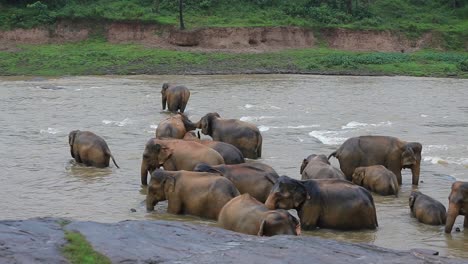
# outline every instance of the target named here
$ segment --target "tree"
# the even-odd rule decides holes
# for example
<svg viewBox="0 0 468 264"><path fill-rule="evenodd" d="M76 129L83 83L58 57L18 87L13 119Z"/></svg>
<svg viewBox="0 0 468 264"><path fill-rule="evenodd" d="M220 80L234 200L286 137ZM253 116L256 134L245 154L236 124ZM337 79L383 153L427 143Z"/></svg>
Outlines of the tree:
<svg viewBox="0 0 468 264"><path fill-rule="evenodd" d="M183 0L179 0L179 15L180 25L180 29L183 30L185 29L183 18Z"/></svg>

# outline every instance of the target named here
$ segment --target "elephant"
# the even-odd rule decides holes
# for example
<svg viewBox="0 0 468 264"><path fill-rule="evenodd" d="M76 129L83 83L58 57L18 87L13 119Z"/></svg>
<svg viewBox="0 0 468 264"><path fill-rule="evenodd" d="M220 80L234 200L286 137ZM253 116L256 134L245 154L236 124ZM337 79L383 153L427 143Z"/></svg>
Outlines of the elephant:
<svg viewBox="0 0 468 264"><path fill-rule="evenodd" d="M170 112L177 112L178 110L182 113L184 113L187 104L190 96L190 92L188 88L184 86L178 86L172 85L168 83L164 83L161 90L162 98L162 109L165 110L166 108L166 104L167 102L167 107Z"/></svg>
<svg viewBox="0 0 468 264"><path fill-rule="evenodd" d="M329 155L328 159L333 156L339 159L340 167L348 180L352 181L352 175L357 167L363 166L380 165L384 166L395 174L399 185L402 185L401 169L410 168L412 172L412 185L418 185L419 181L422 145L417 142L406 142L394 137L386 136L361 136L347 139L337 150Z"/></svg>
<svg viewBox="0 0 468 264"><path fill-rule="evenodd" d="M244 157L241 151L236 147L228 143L223 142L219 141L207 140L202 140L197 137L193 131L189 131L191 132L187 132L183 138L185 140L190 140L198 142L213 149L219 153L223 158L226 164L237 164L244 163L245 161Z"/></svg>
<svg viewBox="0 0 468 264"><path fill-rule="evenodd" d="M466 228L468 227L468 216L467 218L468 210L468 182L457 181L452 184L451 192L449 196L449 207L447 213L447 218L445 228L445 233L451 233L455 220L458 215L464 215L464 223L463 227Z"/></svg>
<svg viewBox="0 0 468 264"><path fill-rule="evenodd" d="M178 113L164 120L159 123L155 133L156 133L156 138L171 138L182 139L187 132L196 129L196 125L190 121L188 117L182 113Z"/></svg>
<svg viewBox="0 0 468 264"><path fill-rule="evenodd" d="M233 231L251 235L265 236L284 235L300 235L301 230L299 221L287 211L282 209L273 210L269 210L265 205L246 193L232 199L224 205L219 214L218 223L222 228Z"/></svg>
<svg viewBox="0 0 468 264"><path fill-rule="evenodd" d="M314 179L322 179L333 178L345 180L346 179L343 173L339 170L331 165L325 155L321 155L311 154L307 158L303 160L300 170L302 176L301 180Z"/></svg>
<svg viewBox="0 0 468 264"><path fill-rule="evenodd" d="M225 142L233 145L241 151L245 158L256 159L261 157L262 147L262 136L258 128L253 124L235 119L222 119L218 113L214 112L215 113L209 113L202 117L196 127L201 129L203 134L211 136L213 140Z"/></svg>
<svg viewBox="0 0 468 264"><path fill-rule="evenodd" d="M164 169L169 171L184 170L191 171L198 163L203 162L212 165L224 164L224 160L220 154L214 150L199 143L191 141L186 141L178 139L161 139L151 138L146 144L142 159L141 170L141 185L147 185L147 174L150 173L157 168L164 167Z"/></svg>
<svg viewBox="0 0 468 264"><path fill-rule="evenodd" d="M444 205L438 201L418 191L412 191L409 197L409 206L412 214L419 222L430 225L445 225L446 221L446 209Z"/></svg>
<svg viewBox="0 0 468 264"><path fill-rule="evenodd" d="M85 164L87 166L92 166L100 168L108 167L111 157L115 166L119 168L107 144L104 139L90 131L86 131L74 130L69 133L69 142L71 155L75 160L76 162Z"/></svg>
<svg viewBox="0 0 468 264"><path fill-rule="evenodd" d="M265 203L268 209L296 209L303 229L327 228L345 230L370 229L377 229L378 223L373 198L369 191L362 187L345 180L336 179L296 180L286 176L281 176L273 187L271 192Z"/></svg>
<svg viewBox="0 0 468 264"><path fill-rule="evenodd" d="M173 214L187 214L217 220L219 213L225 204L233 198L240 195L238 191L230 181L218 175L210 173L186 171L185 170L177 171L168 171L157 169L152 172L146 198L146 206L148 211L153 211L156 204L161 201L168 200L167 212Z"/></svg>
<svg viewBox="0 0 468 264"><path fill-rule="evenodd" d="M399 185L397 181L396 175L391 171L381 165L375 165L371 166L365 167L360 167L356 168L352 176L352 182L365 188L371 191L384 196L387 195L393 195L398 196L399 189Z"/></svg>
<svg viewBox="0 0 468 264"><path fill-rule="evenodd" d="M209 165L202 163L198 164L194 169L194 171L218 173L233 182L234 184L241 194L248 193L263 204L266 200L272 188L279 176L271 167L265 164L254 162L256 163L246 163L230 165Z"/></svg>

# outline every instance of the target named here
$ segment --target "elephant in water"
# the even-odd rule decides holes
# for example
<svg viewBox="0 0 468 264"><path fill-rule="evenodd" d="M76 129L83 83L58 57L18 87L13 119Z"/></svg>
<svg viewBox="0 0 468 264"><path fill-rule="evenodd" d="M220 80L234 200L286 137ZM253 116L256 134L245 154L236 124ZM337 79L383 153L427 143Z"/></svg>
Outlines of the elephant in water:
<svg viewBox="0 0 468 264"><path fill-rule="evenodd" d="M279 176L269 165L256 162L228 165L220 164L222 165L209 165L201 163L194 168L194 171L199 171L217 173L232 181L241 194L248 193L257 200L261 202L265 202L272 188Z"/></svg>
<svg viewBox="0 0 468 264"><path fill-rule="evenodd" d="M399 185L395 174L383 166L381 165L375 165L371 166L365 167L360 167L356 168L352 176L352 182L380 195L393 195L398 196L399 189Z"/></svg>
<svg viewBox="0 0 468 264"><path fill-rule="evenodd" d="M188 117L182 113L178 113L164 120L159 123L155 133L156 133L156 138L169 138L182 139L187 132L196 129L196 125L190 121Z"/></svg>
<svg viewBox="0 0 468 264"><path fill-rule="evenodd" d="M168 171L157 169L152 173L148 189L146 200L146 206L148 211L152 211L157 203L161 201L168 200L168 205L167 212L173 214L187 214L217 220L219 213L225 204L233 198L239 195L238 191L230 181L218 175L210 173L185 171Z"/></svg>
<svg viewBox="0 0 468 264"><path fill-rule="evenodd" d="M161 90L162 98L162 109L165 110L166 108L166 104L167 102L167 107L170 112L177 112L178 110L182 113L184 113L187 104L190 97L190 92L188 88L184 86L174 86L168 83L164 83Z"/></svg>
<svg viewBox="0 0 468 264"><path fill-rule="evenodd" d="M410 168L412 172L412 185L418 185L419 181L422 146L419 142L406 142L394 137L384 136L361 136L347 139L335 152L330 154L328 158L335 156L339 161L340 167L348 180L352 181L352 175L357 167L361 167L375 165L382 165L391 171L396 175L399 186L402 182L401 169Z"/></svg>
<svg viewBox="0 0 468 264"><path fill-rule="evenodd" d="M192 141L186 141L178 139L161 139L151 138L146 144L142 159L141 170L141 185L147 185L147 174L162 166L166 170L170 171L185 170L191 171L199 163L203 162L212 165L224 164L224 161L222 157L219 153L212 149L199 143Z"/></svg>
<svg viewBox="0 0 468 264"><path fill-rule="evenodd" d="M222 209L219 214L218 221L220 226L226 229L246 234L262 236L287 235L300 235L301 231L299 221L287 211L282 209L270 210L263 204L248 194L243 194L230 200Z"/></svg>
<svg viewBox="0 0 468 264"><path fill-rule="evenodd" d="M189 131L191 132L187 132L183 138L185 140L190 140L198 142L215 150L222 156L226 164L238 164L246 162L242 153L239 149L232 145L224 142L204 139L202 140L197 137L193 131Z"/></svg>
<svg viewBox="0 0 468 264"><path fill-rule="evenodd" d="M116 167L119 168L107 144L104 139L97 135L89 131L74 130L69 133L69 142L71 155L75 160L76 162L85 164L87 166L92 166L100 168L108 167L111 158Z"/></svg>
<svg viewBox="0 0 468 264"><path fill-rule="evenodd" d="M345 180L333 179L326 179L308 180L302 181L293 179L286 176L281 176L273 187L265 204L270 209L296 209L303 229L328 228L346 230L369 229L375 229L378 225L373 198L369 191L362 187Z"/></svg>
<svg viewBox="0 0 468 264"><path fill-rule="evenodd" d="M445 228L445 233L450 233L453 227L455 220L458 215L464 215L464 225L463 223L464 228L468 228L468 182L457 181L452 184L451 192L449 196L449 207L447 213L447 218Z"/></svg>
<svg viewBox="0 0 468 264"><path fill-rule="evenodd" d="M222 119L218 113L208 113L200 119L200 120L197 124L197 128L201 129L203 134L211 136L213 140L225 142L233 145L241 151L245 158L256 159L261 157L262 151L262 136L258 128L253 124L235 119Z"/></svg>
<svg viewBox="0 0 468 264"><path fill-rule="evenodd" d="M314 179L340 179L344 180L346 179L343 173L338 169L332 166L325 155L321 155L311 154L307 158L303 160L300 170L302 176L301 180Z"/></svg>
<svg viewBox="0 0 468 264"><path fill-rule="evenodd" d="M444 225L446 222L446 209L444 205L438 201L418 191L412 191L412 192L409 198L409 206L412 214L419 222L430 225Z"/></svg>

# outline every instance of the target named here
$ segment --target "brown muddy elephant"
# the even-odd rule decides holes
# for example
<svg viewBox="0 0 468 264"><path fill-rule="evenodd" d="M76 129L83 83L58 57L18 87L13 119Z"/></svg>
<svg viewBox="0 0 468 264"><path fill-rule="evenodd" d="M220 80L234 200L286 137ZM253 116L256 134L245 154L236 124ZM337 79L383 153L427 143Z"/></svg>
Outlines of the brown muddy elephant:
<svg viewBox="0 0 468 264"><path fill-rule="evenodd" d="M265 204L270 209L296 209L303 229L327 228L345 230L370 229L375 229L378 225L373 198L369 191L362 187L345 180L333 179L321 179L300 181L282 175L277 181L272 190Z"/></svg>
<svg viewBox="0 0 468 264"><path fill-rule="evenodd" d="M157 169L151 174L151 179L148 188L146 200L146 206L148 211L152 211L157 203L161 201L168 200L167 212L173 214L187 214L217 220L219 213L225 204L233 198L239 195L238 191L230 181L216 174L199 172L183 171L168 171Z"/></svg>
<svg viewBox="0 0 468 264"><path fill-rule="evenodd" d="M203 134L211 136L213 140L225 142L233 145L241 151L245 158L256 159L261 157L262 147L262 136L258 128L253 124L235 119L222 119L218 113L208 113L200 119L196 127L201 129Z"/></svg>
<svg viewBox="0 0 468 264"><path fill-rule="evenodd" d="M352 181L352 175L357 167L376 165L382 165L391 171L396 175L398 183L402 185L401 169L410 168L412 172L412 185L418 185L419 181L422 145L417 142L406 142L394 137L384 136L361 136L347 139L335 152L330 154L329 158L333 156L339 160L340 167L348 180Z"/></svg>
<svg viewBox="0 0 468 264"><path fill-rule="evenodd" d="M279 176L270 166L257 162L248 163L230 165L210 165L202 163L198 164L193 170L196 171L218 173L233 182L234 184L241 194L248 193L263 204L266 200L272 188Z"/></svg>
<svg viewBox="0 0 468 264"><path fill-rule="evenodd" d="M282 209L270 210L263 204L248 194L243 194L230 200L222 209L219 214L218 223L222 228L246 234L262 236L287 235L300 235L301 230L299 221L287 211Z"/></svg>
<svg viewBox="0 0 468 264"><path fill-rule="evenodd" d="M182 113L178 113L174 115L165 119L159 123L155 133L156 133L156 138L169 138L182 139L187 132L196 129L196 125L190 121L188 117Z"/></svg>
<svg viewBox="0 0 468 264"><path fill-rule="evenodd" d="M338 169L332 166L329 162L326 156L322 154L320 155L313 154L304 159L301 165L300 171L302 180L313 179L334 179L332 178L346 180L344 174Z"/></svg>
<svg viewBox="0 0 468 264"><path fill-rule="evenodd" d="M166 108L166 104L167 102L167 107L170 112L175 112L179 111L182 113L184 113L187 104L190 97L190 92L188 88L184 86L178 86L172 85L168 83L164 83L161 90L162 98L162 109L165 110Z"/></svg>
<svg viewBox="0 0 468 264"><path fill-rule="evenodd" d="M399 185L397 181L396 175L391 171L381 165L375 165L371 166L365 167L360 167L356 168L352 176L352 182L365 188L371 191L384 196L389 195L393 195L398 196L399 189Z"/></svg>
<svg viewBox="0 0 468 264"><path fill-rule="evenodd" d="M226 164L237 164L244 163L245 161L244 157L241 151L236 147L228 143L223 142L219 141L201 139L197 137L193 131L189 131L191 132L187 132L183 138L185 140L190 140L198 142L215 150L222 156Z"/></svg>
<svg viewBox="0 0 468 264"><path fill-rule="evenodd" d="M82 163L87 166L92 166L100 168L108 167L111 158L116 167L119 168L107 144L104 139L90 131L86 131L74 130L69 133L69 142L71 155L77 163Z"/></svg>
<svg viewBox="0 0 468 264"><path fill-rule="evenodd" d="M438 201L418 191L412 191L409 197L409 206L412 214L419 222L430 225L444 225L446 222L446 209L444 205Z"/></svg>
<svg viewBox="0 0 468 264"><path fill-rule="evenodd" d="M141 185L147 185L147 173L161 167L169 171L186 170L191 171L197 164L202 162L212 165L224 164L222 156L216 151L197 142L174 139L161 139L151 138L146 144L142 159L141 170Z"/></svg>
<svg viewBox="0 0 468 264"><path fill-rule="evenodd" d="M468 227L468 216L467 218L468 210L468 182L457 181L452 184L451 192L449 196L449 207L447 213L447 218L445 228L445 233L451 233L452 229L457 216L462 214L464 217L464 222L463 227L466 228Z"/></svg>

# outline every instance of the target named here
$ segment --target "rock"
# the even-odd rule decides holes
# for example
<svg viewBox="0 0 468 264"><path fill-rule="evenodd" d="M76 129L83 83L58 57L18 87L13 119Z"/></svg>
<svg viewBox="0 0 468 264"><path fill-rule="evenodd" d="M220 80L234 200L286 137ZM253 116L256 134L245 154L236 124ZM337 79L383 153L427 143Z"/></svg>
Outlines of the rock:
<svg viewBox="0 0 468 264"><path fill-rule="evenodd" d="M130 211L133 212L137 212L137 210L133 208L131 208Z"/></svg>
<svg viewBox="0 0 468 264"><path fill-rule="evenodd" d="M410 250L413 254L418 255L431 255L438 256L439 254L439 252L434 250L426 249L415 248Z"/></svg>
<svg viewBox="0 0 468 264"><path fill-rule="evenodd" d="M0 263L4 264L15 263L69 263L61 254L60 249L65 243L64 233L58 219L48 218L43 219L21 220L12 221L6 220L0 222Z"/></svg>
<svg viewBox="0 0 468 264"><path fill-rule="evenodd" d="M461 232L460 228L458 227L456 227L455 230L457 232Z"/></svg>

